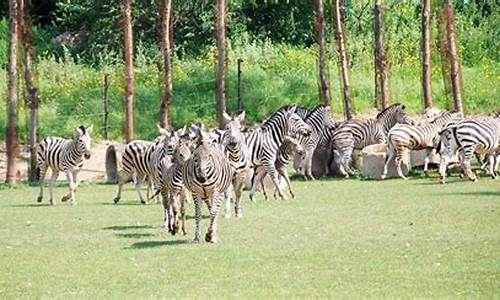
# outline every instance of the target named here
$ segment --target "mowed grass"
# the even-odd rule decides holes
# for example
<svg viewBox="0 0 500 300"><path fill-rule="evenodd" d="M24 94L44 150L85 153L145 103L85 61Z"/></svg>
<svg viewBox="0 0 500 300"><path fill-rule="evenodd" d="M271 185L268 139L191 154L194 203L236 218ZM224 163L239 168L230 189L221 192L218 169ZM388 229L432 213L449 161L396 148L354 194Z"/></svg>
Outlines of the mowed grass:
<svg viewBox="0 0 500 300"><path fill-rule="evenodd" d="M355 296L382 297L498 297L500 289L500 181L483 178L477 183L465 182L454 176L447 185L437 184L437 178L413 178L406 182L400 180L372 181L335 179L310 182L292 182L298 197L294 200L264 202L260 194L257 203L251 204L244 194L244 219L220 219L220 242L216 244L190 244L195 222L191 217L188 223L189 236L169 236L162 227L162 210L160 205L140 206L130 185L119 205L111 204L116 186L101 184L82 184L77 194L78 206L61 205L49 207L46 199L42 205L36 204L37 188L24 186L0 191L0 298L56 298L77 297L81 298L218 297L351 297ZM66 187L58 187L56 193L58 200L66 191ZM208 219L202 219L202 235L207 231Z"/></svg>

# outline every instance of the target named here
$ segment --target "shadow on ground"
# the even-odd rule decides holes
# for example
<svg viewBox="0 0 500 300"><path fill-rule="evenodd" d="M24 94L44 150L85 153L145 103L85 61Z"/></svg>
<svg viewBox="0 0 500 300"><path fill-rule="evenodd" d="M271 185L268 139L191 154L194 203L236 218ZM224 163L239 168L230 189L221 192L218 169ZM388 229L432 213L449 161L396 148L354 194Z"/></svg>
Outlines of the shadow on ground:
<svg viewBox="0 0 500 300"><path fill-rule="evenodd" d="M154 236L154 234L148 233L117 233L116 236L122 238L130 238L139 239L145 237L150 237Z"/></svg>
<svg viewBox="0 0 500 300"><path fill-rule="evenodd" d="M153 226L149 225L115 225L117 226L112 226L101 228L104 230L110 230L121 231L135 229L153 229Z"/></svg>
<svg viewBox="0 0 500 300"><path fill-rule="evenodd" d="M138 242L134 243L128 248L126 249L144 249L160 247L165 246L171 246L176 245L187 244L191 242L188 240L163 240L161 241L150 241Z"/></svg>

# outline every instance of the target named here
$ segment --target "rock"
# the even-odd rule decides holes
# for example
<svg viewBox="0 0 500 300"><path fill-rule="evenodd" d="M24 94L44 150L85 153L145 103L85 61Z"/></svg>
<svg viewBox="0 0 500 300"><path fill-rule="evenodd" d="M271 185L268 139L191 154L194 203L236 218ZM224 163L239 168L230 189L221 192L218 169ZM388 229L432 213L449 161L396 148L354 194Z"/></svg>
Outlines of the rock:
<svg viewBox="0 0 500 300"><path fill-rule="evenodd" d="M362 151L362 160L363 158L362 170L363 176L373 179L381 179L385 162L387 147L385 144L375 144L365 147ZM402 168L403 174L407 175L411 167L410 162L409 155L407 154L403 156ZM398 177L396 167L393 160L391 160L388 166L388 172L386 178L394 177Z"/></svg>

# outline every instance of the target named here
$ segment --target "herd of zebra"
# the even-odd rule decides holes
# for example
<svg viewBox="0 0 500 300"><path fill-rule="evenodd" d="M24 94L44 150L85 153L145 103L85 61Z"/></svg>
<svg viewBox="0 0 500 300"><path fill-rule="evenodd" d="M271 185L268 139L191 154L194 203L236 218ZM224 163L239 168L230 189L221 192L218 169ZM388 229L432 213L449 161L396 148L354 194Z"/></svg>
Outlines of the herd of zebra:
<svg viewBox="0 0 500 300"><path fill-rule="evenodd" d="M280 183L282 179L286 182L291 197L295 197L288 177L288 166L291 156L297 156L300 161L297 170L307 179L314 179L312 172L313 153L319 148L326 148L336 152L339 158L339 170L346 178L354 174L350 163L353 151L374 144L387 144L387 153L382 179L386 176L388 163L394 159L400 177L406 179L401 169L402 158L405 151L426 149L428 156L434 151L441 153L440 176L444 184L448 164L457 152L464 173L470 180L477 180L470 166L472 156L476 154L482 164L488 159L490 176L496 178L500 159L500 116L477 118L463 118L459 113L441 112L416 123L408 116L403 104L394 104L383 110L374 119L354 119L338 122L332 119L329 106L320 105L310 111L303 107L292 105L282 107L261 124L251 127L244 127L245 112L241 111L231 116L224 114L226 125L224 129L209 130L202 124L196 124L176 130L159 129L160 136L153 141L136 140L127 144L122 155L122 166L118 178L118 191L113 203L119 202L124 184L133 181L141 202L145 204L160 195L163 203L165 228L172 234L180 232L186 235L186 207L192 196L195 208L195 226L194 242L200 242L201 209L203 202L207 205L210 215L210 221L205 240L209 242L217 242L217 219L221 205L225 201L225 217L231 217L233 203L236 217L242 217L242 195L246 179L251 177L250 199L255 202L255 191L260 188L267 199L263 180L267 175L274 184L274 192L281 198L286 198ZM43 199L43 182L48 168L53 169L50 184L50 204L55 205L53 187L59 172L65 172L69 183L69 193L61 199L75 204L75 192L78 185L77 174L83 163L83 158L90 158L92 127L86 128L82 126L76 128L73 140L51 137L44 139L37 147L37 160L39 169L40 191L37 202ZM152 195L142 196L142 185L146 182L155 191ZM423 171L428 172L428 157Z"/></svg>

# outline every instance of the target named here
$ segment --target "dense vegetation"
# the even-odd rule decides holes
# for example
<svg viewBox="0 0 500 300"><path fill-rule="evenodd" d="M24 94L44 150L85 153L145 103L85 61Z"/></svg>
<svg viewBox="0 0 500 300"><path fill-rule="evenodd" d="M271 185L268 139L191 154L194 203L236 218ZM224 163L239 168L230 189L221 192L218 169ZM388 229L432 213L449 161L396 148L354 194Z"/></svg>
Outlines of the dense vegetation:
<svg viewBox="0 0 500 300"><path fill-rule="evenodd" d="M83 123L102 127L103 112L102 97L102 83L105 72L111 74L110 98L112 110L110 121L112 138L121 138L123 90L123 68L121 59L120 6L117 0L96 1L88 0L78 2L46 0L35 3L33 10L37 48L37 81L43 102L40 111L41 137L49 134L68 135L74 126ZM236 78L236 59L243 58L242 99L250 122L260 121L280 105L295 102L309 107L319 103L317 80L316 49L314 42L312 7L308 1L291 0L287 1L231 1L229 19L230 50L229 55L229 108L233 111L237 107ZM174 125L179 126L197 119L215 125L215 96L213 24L213 7L209 0L203 6L196 1L176 1L175 28L176 55L174 70ZM460 55L462 60L466 111L472 113L487 113L498 109L499 88L500 26L500 12L496 1L456 1L456 13ZM391 93L394 101L406 103L412 113L419 113L422 108L422 96L420 79L420 6L413 1L395 1L390 1L386 21L391 69ZM161 92L160 55L157 44L156 7L153 0L136 0L134 5L136 50L136 122L138 136L148 139L156 134L156 123ZM349 1L347 25L352 74L352 87L354 110L359 113L365 112L373 106L373 49L371 1ZM443 88L439 54L434 52L433 86L435 101L438 107L451 108L451 99L447 99ZM333 44L329 44L330 78L333 87L334 111L341 118L342 105L340 101L338 72ZM0 64L3 73L0 77L0 96L5 99L6 91L5 78L7 23L4 18L0 23ZM80 42L66 47L54 42L54 38L68 32L77 33ZM0 107L0 141L5 138L5 106ZM21 110L21 139L26 140L24 110ZM330 43L332 35L328 25L328 38ZM7 10L0 5L4 17Z"/></svg>

